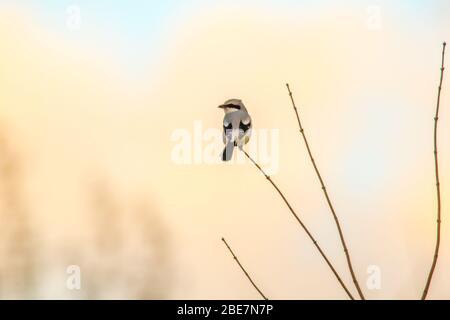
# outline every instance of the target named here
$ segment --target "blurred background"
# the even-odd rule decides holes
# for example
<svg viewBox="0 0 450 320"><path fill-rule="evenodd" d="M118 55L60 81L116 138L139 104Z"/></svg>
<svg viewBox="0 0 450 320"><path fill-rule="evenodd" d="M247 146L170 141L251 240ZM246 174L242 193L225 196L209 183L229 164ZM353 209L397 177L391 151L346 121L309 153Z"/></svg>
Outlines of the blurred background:
<svg viewBox="0 0 450 320"><path fill-rule="evenodd" d="M206 163L192 160L180 165L173 158L173 132L184 129L201 148L207 146L207 136L195 137L194 123L201 123L203 129L221 129L223 114L216 107L229 98L241 98L251 113L255 129L279 130L278 170L272 175L336 266L343 279L354 292L337 232L301 138L284 83L289 82L296 98L307 135L342 224L357 276L368 299L418 299L423 289L434 251L436 211L433 147L433 123L443 40L450 41L450 4L447 0L295 1L291 0L267 1L101 1L18 1L0 0L0 298L47 299L259 299L219 239L224 236L263 292L271 299L346 299L346 294L273 189L251 164ZM446 74L442 91L439 141L443 203L442 249L428 298L445 299L450 298L450 226L448 222L450 194L450 79ZM70 266L79 266L80 288L69 286ZM374 269L379 281L371 286Z"/></svg>

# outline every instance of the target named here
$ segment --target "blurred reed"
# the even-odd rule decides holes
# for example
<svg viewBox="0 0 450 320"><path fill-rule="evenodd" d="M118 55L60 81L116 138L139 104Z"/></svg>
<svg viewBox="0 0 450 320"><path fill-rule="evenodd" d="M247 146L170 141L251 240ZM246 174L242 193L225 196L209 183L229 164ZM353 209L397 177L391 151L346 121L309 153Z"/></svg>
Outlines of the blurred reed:
<svg viewBox="0 0 450 320"><path fill-rule="evenodd" d="M169 232L157 212L153 210L146 200L141 200L129 206L119 200L118 195L111 191L107 184L98 182L92 190L92 230L94 239L90 257L87 264L86 296L92 299L127 298L136 299L163 299L169 296L171 288L172 267L169 240Z"/></svg>
<svg viewBox="0 0 450 320"><path fill-rule="evenodd" d="M36 289L35 276L36 265L35 255L38 248L32 233L31 217L29 212L25 203L26 200L23 191L23 178L19 158L13 149L11 139L4 129L0 133L0 248L0 298L5 299L30 299L35 297Z"/></svg>

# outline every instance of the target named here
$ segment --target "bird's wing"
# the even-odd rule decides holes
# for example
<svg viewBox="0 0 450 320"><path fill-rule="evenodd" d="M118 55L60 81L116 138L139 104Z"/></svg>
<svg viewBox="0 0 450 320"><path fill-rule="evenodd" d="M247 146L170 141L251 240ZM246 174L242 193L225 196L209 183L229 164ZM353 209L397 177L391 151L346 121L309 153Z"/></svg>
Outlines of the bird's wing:
<svg viewBox="0 0 450 320"><path fill-rule="evenodd" d="M240 133L239 136L242 137L248 134L251 129L252 123L250 116L247 114L240 119L239 125L239 129Z"/></svg>
<svg viewBox="0 0 450 320"><path fill-rule="evenodd" d="M225 117L223 123L223 143L227 144L227 141L231 141L232 139L232 123L228 117Z"/></svg>
<svg viewBox="0 0 450 320"><path fill-rule="evenodd" d="M244 144L248 143L250 139L252 126L252 122L250 116L246 113L240 118L239 123L239 129L238 146L242 147Z"/></svg>

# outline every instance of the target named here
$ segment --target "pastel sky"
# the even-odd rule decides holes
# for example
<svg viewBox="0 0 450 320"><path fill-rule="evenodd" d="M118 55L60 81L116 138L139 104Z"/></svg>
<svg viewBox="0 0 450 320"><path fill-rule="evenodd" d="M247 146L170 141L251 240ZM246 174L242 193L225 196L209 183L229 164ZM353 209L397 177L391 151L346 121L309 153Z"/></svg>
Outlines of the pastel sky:
<svg viewBox="0 0 450 320"><path fill-rule="evenodd" d="M269 0L257 1L225 1L187 0L150 1L134 0L126 3L118 0L108 1L104 0L94 1L83 0L79 1L57 0L49 1L28 0L20 2L20 7L27 11L31 11L37 23L57 33L65 33L65 36L92 41L113 51L115 56L128 66L136 68L152 59L157 59L159 55L163 54L167 43L171 42L170 31L182 27L186 20L200 13L229 9L238 11L243 10L251 10L256 7L260 10L265 10L283 14L289 12L301 18L306 17L313 18L321 14L344 11L360 14L362 18L370 13L371 7L380 8L386 14L411 28L410 32L422 32L435 29L441 22L436 20L436 16L444 16L448 7L445 1L435 1L431 4L420 0L404 1L360 1L352 0L337 1L324 0L314 1L308 0L304 1L282 0L274 2ZM82 27L80 32L71 32L68 28L64 28L67 18L67 9L71 6L76 6L80 8ZM2 0L5 5L16 4L12 1Z"/></svg>
<svg viewBox="0 0 450 320"><path fill-rule="evenodd" d="M258 297L219 240L224 235L262 289L272 299L343 299L347 298L304 233L295 223L277 194L251 164L177 164L172 157L175 130L185 130L194 136L196 122L204 129L220 129L223 115L216 106L231 97L241 97L251 113L256 130L265 129L279 132L277 169L273 176L335 263L347 284L352 285L337 233L298 130L284 83L289 82L299 105L306 132L340 218L358 276L368 299L419 298L432 258L435 235L435 201L432 135L442 41L450 41L450 3L446 1L323 1L99 1L0 1L0 123L23 159L28 206L32 208L36 228L43 243L41 253L45 261L55 261L56 266L45 268L38 297L75 297L60 285L65 263L57 256L66 246L88 252L89 240L86 193L91 182L105 180L123 202L142 197L153 204L169 228L174 272L170 298L221 298L252 299ZM439 136L444 218L441 255L429 297L438 299L449 298L450 276L445 270L450 261L450 227L447 223L450 195L450 87L444 79ZM381 289L369 289L366 285L373 265L381 270ZM69 7L80 9L80 28L68 28ZM114 297L128 298L119 286Z"/></svg>

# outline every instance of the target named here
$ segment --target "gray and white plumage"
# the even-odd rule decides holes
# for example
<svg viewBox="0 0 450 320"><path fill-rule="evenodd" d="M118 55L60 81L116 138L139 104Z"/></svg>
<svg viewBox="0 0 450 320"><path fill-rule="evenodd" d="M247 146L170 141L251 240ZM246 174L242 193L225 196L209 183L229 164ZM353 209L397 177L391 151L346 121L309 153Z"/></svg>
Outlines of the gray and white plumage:
<svg viewBox="0 0 450 320"><path fill-rule="evenodd" d="M222 155L222 161L229 161L232 157L233 151L236 146L242 148L250 139L252 128L252 121L250 116L242 101L238 99L230 99L218 107L224 109L225 115L223 121L223 141L225 145Z"/></svg>

